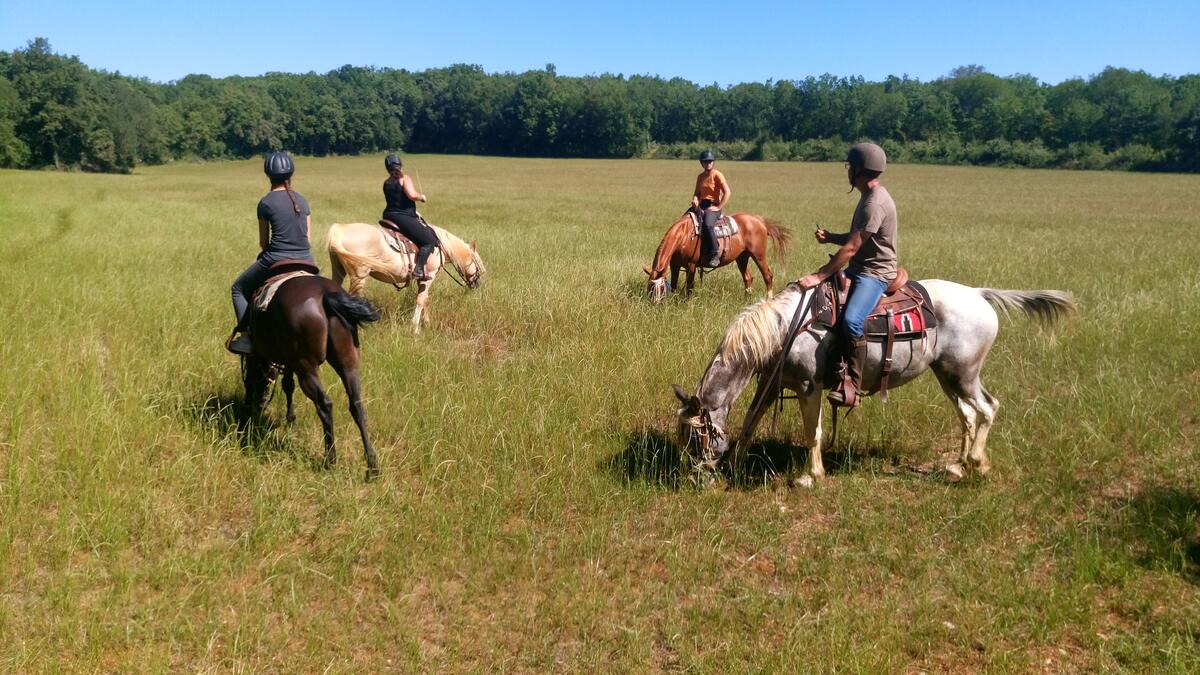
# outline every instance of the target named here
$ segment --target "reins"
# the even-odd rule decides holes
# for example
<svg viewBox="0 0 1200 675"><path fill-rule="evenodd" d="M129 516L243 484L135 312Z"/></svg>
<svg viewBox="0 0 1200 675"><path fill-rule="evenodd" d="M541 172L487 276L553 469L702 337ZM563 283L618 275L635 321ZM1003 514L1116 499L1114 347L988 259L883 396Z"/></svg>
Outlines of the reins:
<svg viewBox="0 0 1200 675"><path fill-rule="evenodd" d="M815 320L815 316L801 323L804 317L808 312L821 286L814 287L806 300L798 304L797 310L789 323L788 331L782 349L771 374L765 386L759 387L745 419L756 419L766 403L766 392L771 391L778 387L775 399L781 407L784 398L781 384L783 365L795 340L801 332L805 331ZM746 440L748 435L753 430L745 429L738 439L739 445Z"/></svg>

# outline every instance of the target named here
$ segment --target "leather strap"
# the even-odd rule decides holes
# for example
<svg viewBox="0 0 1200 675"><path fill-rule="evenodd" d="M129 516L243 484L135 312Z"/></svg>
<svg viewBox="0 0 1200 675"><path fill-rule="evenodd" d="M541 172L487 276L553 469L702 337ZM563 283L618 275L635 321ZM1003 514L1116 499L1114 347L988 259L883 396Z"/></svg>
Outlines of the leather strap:
<svg viewBox="0 0 1200 675"><path fill-rule="evenodd" d="M884 356L882 364L882 372L880 386L880 394L882 403L886 403L888 399L887 393L890 373L892 369L893 359L893 348L895 341L895 317L892 308L888 308L887 313L887 334L884 349Z"/></svg>

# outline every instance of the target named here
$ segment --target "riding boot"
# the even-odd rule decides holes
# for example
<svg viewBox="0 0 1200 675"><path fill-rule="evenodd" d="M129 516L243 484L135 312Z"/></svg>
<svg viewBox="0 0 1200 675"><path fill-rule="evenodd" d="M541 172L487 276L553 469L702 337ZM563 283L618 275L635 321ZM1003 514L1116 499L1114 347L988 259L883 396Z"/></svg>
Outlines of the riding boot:
<svg viewBox="0 0 1200 675"><path fill-rule="evenodd" d="M828 394L827 398L832 405L836 406L855 407L859 404L861 397L862 370L865 363L868 342L865 336L848 336L843 346L845 362L844 373L837 387Z"/></svg>
<svg viewBox="0 0 1200 675"><path fill-rule="evenodd" d="M416 257L412 274L413 281L425 281L429 279L426 269L426 263L435 246L431 245L424 245L419 247Z"/></svg>
<svg viewBox="0 0 1200 675"><path fill-rule="evenodd" d="M720 215L718 211L705 210L702 227L703 244L702 249L702 266L712 268L719 267L721 258L718 240L715 231L715 225Z"/></svg>

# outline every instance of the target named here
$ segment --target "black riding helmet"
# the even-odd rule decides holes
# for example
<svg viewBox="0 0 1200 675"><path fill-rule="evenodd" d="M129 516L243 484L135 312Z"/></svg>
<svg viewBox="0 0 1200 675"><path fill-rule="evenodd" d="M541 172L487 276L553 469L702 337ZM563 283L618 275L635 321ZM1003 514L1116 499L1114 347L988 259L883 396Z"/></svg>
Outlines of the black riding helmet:
<svg viewBox="0 0 1200 675"><path fill-rule="evenodd" d="M286 152L276 151L268 154L264 162L264 172L274 184L285 181L291 178L295 169L293 160Z"/></svg>
<svg viewBox="0 0 1200 675"><path fill-rule="evenodd" d="M385 168L390 172L395 168L402 167L402 160L397 154L391 153L385 159Z"/></svg>
<svg viewBox="0 0 1200 675"><path fill-rule="evenodd" d="M700 162L715 161L715 154L712 149L708 149L703 151L700 155L699 160Z"/></svg>

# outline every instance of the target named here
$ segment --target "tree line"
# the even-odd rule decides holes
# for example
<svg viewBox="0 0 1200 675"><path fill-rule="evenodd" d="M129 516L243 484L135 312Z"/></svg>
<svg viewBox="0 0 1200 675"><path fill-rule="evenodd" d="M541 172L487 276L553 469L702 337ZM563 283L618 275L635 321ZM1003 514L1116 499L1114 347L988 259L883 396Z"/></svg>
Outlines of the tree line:
<svg viewBox="0 0 1200 675"><path fill-rule="evenodd" d="M247 158L280 148L304 155L351 154L389 150L558 157L688 157L713 146L721 158L761 160L842 160L848 143L870 139L884 146L894 161L1048 167L1200 171L1200 75L1161 76L1111 67L1092 77L1048 85L1026 74L1000 78L977 66L964 66L933 82L894 76L880 82L831 75L723 87L649 76L558 76L553 67L521 73L486 73L479 66L459 65L422 71L347 66L322 74L269 73L263 76L216 78L196 74L165 84L89 68L75 57L58 54L41 37L12 52L0 52L0 166L12 168L57 167L109 172L129 171L136 165L190 159Z"/></svg>

